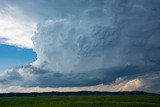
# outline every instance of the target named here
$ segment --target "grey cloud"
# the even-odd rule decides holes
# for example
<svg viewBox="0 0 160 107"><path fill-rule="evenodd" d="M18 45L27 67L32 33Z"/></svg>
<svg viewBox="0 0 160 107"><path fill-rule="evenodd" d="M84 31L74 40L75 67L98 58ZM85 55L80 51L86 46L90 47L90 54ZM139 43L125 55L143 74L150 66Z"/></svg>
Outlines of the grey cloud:
<svg viewBox="0 0 160 107"><path fill-rule="evenodd" d="M146 72L134 74L128 74L130 75L123 73L122 75L122 71L125 71L125 69L113 69L109 71L103 70L96 70L91 72L68 74L65 75L60 73L52 73L54 72L38 74L32 74L32 71L36 71L36 68L28 66L28 68L24 66L23 70L19 70L16 68L11 70L4 75L0 75L1 79L0 82L1 80L0 88L8 90L7 87L14 86L20 86L26 88L26 89L32 87L40 87L45 89L47 87L54 87L53 91L55 87L64 87L63 89L65 92L65 87L69 88L72 92L75 88L81 90L87 90L104 91L108 91L106 90L113 91L117 91L138 90L142 91L141 90L149 92L160 93L159 88L159 79L160 73L159 71L155 72L156 71L150 72ZM102 84L103 82L103 85L97 85L97 86L94 84ZM27 76L29 79L26 79ZM18 68L22 69L22 67ZM30 76L33 78L29 78ZM27 73L24 75L22 74ZM59 88L55 89L58 90L58 89ZM85 88L83 87L86 86Z"/></svg>
<svg viewBox="0 0 160 107"><path fill-rule="evenodd" d="M88 86L102 84L109 84L121 77L126 77L126 81L132 79L139 78L143 78L142 81L145 85L142 89L146 90L160 92L154 85L159 85L159 75L154 78L145 75L156 75L156 73L160 71L160 43L159 45L160 37L160 20L160 1L148 0L138 0L134 1L128 0L102 0L74 1L64 1L62 0L58 1L50 0L48 1L41 1L37 4L33 13L37 13L37 16L39 12L43 13L40 20L37 31L33 39L34 45L34 50L37 54L37 60L30 66L22 67L24 71L23 80L23 84L20 83L21 86L29 87L34 86L47 87ZM30 75L34 79L28 80L24 75ZM33 1L30 6L35 6ZM13 79L7 78L8 81ZM39 9L41 6L45 7ZM22 8L26 11L26 8Z"/></svg>

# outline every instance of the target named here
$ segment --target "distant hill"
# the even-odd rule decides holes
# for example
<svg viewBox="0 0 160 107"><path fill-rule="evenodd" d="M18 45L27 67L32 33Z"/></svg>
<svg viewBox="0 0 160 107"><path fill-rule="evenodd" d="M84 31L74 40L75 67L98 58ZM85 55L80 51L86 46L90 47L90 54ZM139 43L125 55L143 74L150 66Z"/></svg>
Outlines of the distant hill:
<svg viewBox="0 0 160 107"><path fill-rule="evenodd" d="M149 93L142 91L133 91L127 92L129 91L115 92L106 92L92 91L94 92L90 91L81 91L77 92L40 92L24 93L0 93L0 97L10 97L14 96L12 97L17 96L62 96L77 95L160 95L160 94L150 93Z"/></svg>

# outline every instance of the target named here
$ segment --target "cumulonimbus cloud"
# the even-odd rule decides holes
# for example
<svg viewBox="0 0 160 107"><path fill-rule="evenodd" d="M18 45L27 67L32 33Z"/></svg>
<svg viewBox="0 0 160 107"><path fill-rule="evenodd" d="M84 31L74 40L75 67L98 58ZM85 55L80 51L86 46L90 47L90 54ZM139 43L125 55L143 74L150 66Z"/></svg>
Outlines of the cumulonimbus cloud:
<svg viewBox="0 0 160 107"><path fill-rule="evenodd" d="M160 61L160 47L159 40L160 42L159 29L160 25L158 17L160 16L159 12L160 10L159 6L160 2L148 0L149 1L125 1L121 0L115 1L103 0L105 1L94 0L96 1L85 1L85 4L83 1L66 3L67 7L73 8L68 12L68 9L54 8L61 14L59 15L55 14L54 18L42 22L37 25L37 31L33 38L34 46L34 50L37 54L37 60L30 65L12 69L0 75L2 77L0 80L2 86L10 86L35 87L37 86L42 88L49 87L82 87L103 84L107 85L110 87L118 87L117 90L130 90L131 88L139 90L144 90L156 92L160 90L154 86L158 84L160 67L159 63ZM112 85L108 85L113 83L118 78L124 78L124 80ZM61 5L61 2L54 1L57 5ZM79 7L83 4L81 8ZM130 85L125 85L125 83Z"/></svg>

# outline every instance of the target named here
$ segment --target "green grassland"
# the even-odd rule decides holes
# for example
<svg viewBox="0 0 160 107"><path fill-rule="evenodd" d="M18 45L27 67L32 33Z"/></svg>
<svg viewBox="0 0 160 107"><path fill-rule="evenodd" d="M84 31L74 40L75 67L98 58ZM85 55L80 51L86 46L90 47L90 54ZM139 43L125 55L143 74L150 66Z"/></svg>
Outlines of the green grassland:
<svg viewBox="0 0 160 107"><path fill-rule="evenodd" d="M125 95L121 96L115 95L113 95L108 96L35 96L17 97L0 97L0 107L160 107L160 96L155 96L143 95L145 96L139 95Z"/></svg>

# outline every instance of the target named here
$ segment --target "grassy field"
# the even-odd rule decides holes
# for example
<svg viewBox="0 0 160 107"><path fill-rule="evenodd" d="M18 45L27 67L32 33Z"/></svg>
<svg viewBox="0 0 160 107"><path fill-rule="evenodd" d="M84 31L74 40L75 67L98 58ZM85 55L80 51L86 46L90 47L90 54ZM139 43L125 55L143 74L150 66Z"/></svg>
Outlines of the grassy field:
<svg viewBox="0 0 160 107"><path fill-rule="evenodd" d="M26 97L0 97L0 107L160 107L160 96L135 96L131 95L133 96L44 96Z"/></svg>

